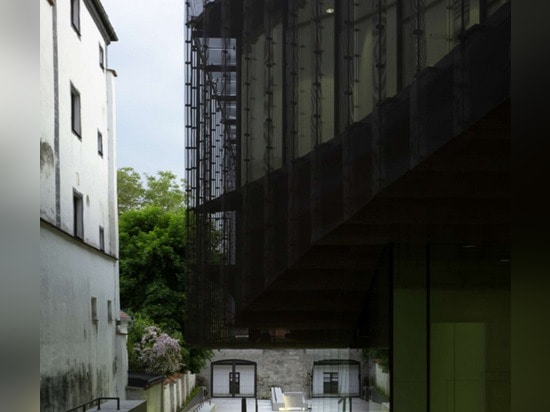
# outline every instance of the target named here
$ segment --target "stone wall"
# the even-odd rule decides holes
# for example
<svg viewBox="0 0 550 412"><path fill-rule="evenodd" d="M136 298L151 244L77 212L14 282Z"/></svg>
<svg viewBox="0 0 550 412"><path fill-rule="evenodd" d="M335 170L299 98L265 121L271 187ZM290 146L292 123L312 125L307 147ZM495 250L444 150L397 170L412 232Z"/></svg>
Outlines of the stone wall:
<svg viewBox="0 0 550 412"><path fill-rule="evenodd" d="M345 360L350 359L358 361L363 364L360 350L352 349L267 349L263 350L251 349L222 349L214 351L214 355L201 371L199 375L205 379L208 390L212 394L211 369L211 362L229 359L237 359L257 362L257 396L261 399L268 399L270 395L270 387L275 386L280 386L284 392L293 391L305 392L306 397L311 397L311 383L313 367L313 362L331 359L338 359ZM361 372L362 376L366 376L367 370L362 367Z"/></svg>

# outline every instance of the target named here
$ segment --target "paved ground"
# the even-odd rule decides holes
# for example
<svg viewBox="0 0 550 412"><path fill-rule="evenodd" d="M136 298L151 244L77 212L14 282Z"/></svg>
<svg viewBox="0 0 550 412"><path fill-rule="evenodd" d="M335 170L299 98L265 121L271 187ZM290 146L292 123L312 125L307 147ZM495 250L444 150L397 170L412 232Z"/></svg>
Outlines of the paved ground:
<svg viewBox="0 0 550 412"><path fill-rule="evenodd" d="M242 400L238 398L215 398L211 400L211 406L206 405L198 411L203 412L212 410L216 412L241 412L241 404ZM338 399L329 398L316 398L308 401L311 402L311 412L339 412L343 411L342 404L338 404ZM382 405L372 402L368 402L358 398L352 398L352 412L385 412L389 410ZM269 400L258 400L258 412L272 412L271 405ZM254 399L247 399L247 412L256 412ZM349 403L346 406L346 412L350 412Z"/></svg>

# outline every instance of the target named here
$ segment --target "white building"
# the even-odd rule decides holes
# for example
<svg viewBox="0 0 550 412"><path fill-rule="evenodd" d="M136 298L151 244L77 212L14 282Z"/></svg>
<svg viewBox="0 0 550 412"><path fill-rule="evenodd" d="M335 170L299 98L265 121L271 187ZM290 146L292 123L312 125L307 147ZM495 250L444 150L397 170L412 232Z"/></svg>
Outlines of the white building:
<svg viewBox="0 0 550 412"><path fill-rule="evenodd" d="M40 224L41 288L40 366L41 370L41 411L62 411L100 396L124 396L127 378L126 337L118 326L120 306L119 298L115 139L114 71L108 68L107 49L110 43L118 39L100 0L40 0L40 44L41 124L40 148L41 192Z"/></svg>

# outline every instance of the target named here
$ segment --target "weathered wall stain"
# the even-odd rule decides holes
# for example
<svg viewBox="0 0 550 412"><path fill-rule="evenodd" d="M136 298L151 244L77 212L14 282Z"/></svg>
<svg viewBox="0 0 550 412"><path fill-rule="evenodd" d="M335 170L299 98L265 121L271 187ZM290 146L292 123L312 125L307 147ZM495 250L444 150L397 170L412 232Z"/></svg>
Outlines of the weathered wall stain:
<svg viewBox="0 0 550 412"><path fill-rule="evenodd" d="M78 367L72 368L67 372L52 376L41 376L40 401L40 410L43 412L57 412L62 411L101 396L113 396L109 389L111 383L105 372L104 367L93 371L91 365L80 364Z"/></svg>
<svg viewBox="0 0 550 412"><path fill-rule="evenodd" d="M55 162L53 149L49 143L41 139L40 144L40 166L42 172L43 168L47 165L53 168Z"/></svg>

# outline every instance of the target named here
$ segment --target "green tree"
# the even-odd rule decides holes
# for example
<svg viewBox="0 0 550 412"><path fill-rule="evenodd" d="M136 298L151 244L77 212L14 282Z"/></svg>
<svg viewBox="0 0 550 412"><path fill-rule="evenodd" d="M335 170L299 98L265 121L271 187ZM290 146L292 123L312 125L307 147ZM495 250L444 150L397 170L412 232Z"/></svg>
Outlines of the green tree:
<svg viewBox="0 0 550 412"><path fill-rule="evenodd" d="M147 187L144 194L144 204L159 206L167 211L179 209L185 207L185 201L186 197L184 191L184 183L183 179L177 180L177 176L171 172L167 171L159 171L156 176L146 175Z"/></svg>
<svg viewBox="0 0 550 412"><path fill-rule="evenodd" d="M186 199L184 180L178 179L176 175L169 171L158 171L156 175L152 175L144 174L144 178L131 167L119 168L117 174L118 196L118 209L119 215L131 210L135 210L147 206L157 206L166 211L174 210L184 208Z"/></svg>
<svg viewBox="0 0 550 412"><path fill-rule="evenodd" d="M184 358L188 370L196 373L204 366L205 360L212 356L212 352L201 348L190 348L183 339L185 312L185 284L187 269L185 254L187 246L185 197L183 181L178 181L176 175L170 172L158 172L156 176L145 175L145 188L139 174L131 168L121 168L118 175L119 185L119 228L120 250L120 287L121 303L125 310L140 319L140 329L147 322L159 327L170 335L179 339L182 345L186 347ZM141 337L143 331L135 332ZM130 352L133 346L129 344Z"/></svg>
<svg viewBox="0 0 550 412"><path fill-rule="evenodd" d="M184 258L186 245L185 228L185 210L165 211L160 206L145 206L136 210L131 210L121 215L119 221L120 245L120 289L121 301L124 307L145 314L163 329L170 333L183 330L185 298L185 273L187 269Z"/></svg>
<svg viewBox="0 0 550 412"><path fill-rule="evenodd" d="M119 215L133 209L139 208L143 203L145 192L145 190L142 184L140 174L130 167L119 168L117 174L118 204L118 211Z"/></svg>

